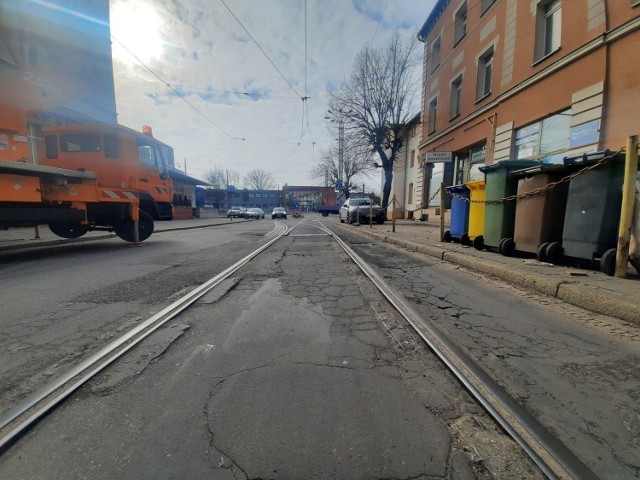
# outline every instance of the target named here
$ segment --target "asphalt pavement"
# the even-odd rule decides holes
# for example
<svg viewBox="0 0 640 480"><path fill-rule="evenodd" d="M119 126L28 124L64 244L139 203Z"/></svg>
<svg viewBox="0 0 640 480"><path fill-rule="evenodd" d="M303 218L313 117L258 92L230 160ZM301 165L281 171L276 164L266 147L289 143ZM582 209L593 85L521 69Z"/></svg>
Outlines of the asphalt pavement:
<svg viewBox="0 0 640 480"><path fill-rule="evenodd" d="M506 257L498 253L482 251L456 243L441 242L439 221L396 220L395 231L391 220L381 225L343 225L344 228L356 229L360 232L396 246L447 261L508 282L521 287L528 288L562 300L590 311L614 317L640 325L640 276L630 267L626 279L615 278L598 271L542 263L532 256ZM117 237L111 232L90 232L78 239L69 240L57 237L45 226L40 226L37 231L33 228L20 228L0 231L0 252L57 245ZM202 228L227 225L248 220L220 217L161 222L156 222L154 234L183 229ZM325 217L312 213L306 214L305 219L339 222L336 216ZM153 242L153 236L146 241Z"/></svg>

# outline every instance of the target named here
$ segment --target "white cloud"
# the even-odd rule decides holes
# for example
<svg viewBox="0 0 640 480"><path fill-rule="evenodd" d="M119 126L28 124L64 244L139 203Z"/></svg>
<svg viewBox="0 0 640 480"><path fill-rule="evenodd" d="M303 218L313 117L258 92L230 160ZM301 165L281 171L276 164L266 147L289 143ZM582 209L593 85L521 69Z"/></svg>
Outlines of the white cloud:
<svg viewBox="0 0 640 480"><path fill-rule="evenodd" d="M281 72L282 77L219 0L113 0L111 6L113 29L123 20L114 11L132 10L134 4L146 3L153 7L163 22L159 32L163 47L147 59L146 64L154 73L181 93L190 106L136 60L124 59L127 52L114 52L114 69L119 122L137 130L144 124L152 125L156 137L173 146L178 163L186 161L189 174L201 178L213 164L238 171L242 176L251 169L260 168L272 172L278 184L300 185L319 184L309 175L320 148L331 141L324 124L328 97L327 87L340 84L349 71L355 54L366 44L383 42L394 28L399 28L414 38L436 0L307 0L306 65L305 69L305 1L298 0L224 0ZM303 123L303 103L300 96L309 95ZM260 93L265 96L250 96L230 92ZM370 185L377 189L379 182L373 178Z"/></svg>

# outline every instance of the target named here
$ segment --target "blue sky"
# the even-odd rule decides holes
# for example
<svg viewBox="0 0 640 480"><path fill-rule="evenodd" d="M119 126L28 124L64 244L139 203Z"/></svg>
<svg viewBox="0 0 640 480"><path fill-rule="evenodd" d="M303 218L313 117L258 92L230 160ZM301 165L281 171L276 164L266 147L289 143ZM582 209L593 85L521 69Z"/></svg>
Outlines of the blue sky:
<svg viewBox="0 0 640 480"><path fill-rule="evenodd" d="M110 0L116 93L119 123L138 130L144 123L152 126L156 137L174 147L177 162L191 175L201 177L214 165L239 172L241 176L257 167L272 173L278 185L315 185L321 182L310 175L320 149L332 141L325 124L329 88L339 85L349 72L354 56L366 44L383 42L394 28L400 28L404 35L414 38L436 0L306 0L306 34L305 33L305 0L120 0ZM366 184L379 191L379 175L373 175Z"/></svg>

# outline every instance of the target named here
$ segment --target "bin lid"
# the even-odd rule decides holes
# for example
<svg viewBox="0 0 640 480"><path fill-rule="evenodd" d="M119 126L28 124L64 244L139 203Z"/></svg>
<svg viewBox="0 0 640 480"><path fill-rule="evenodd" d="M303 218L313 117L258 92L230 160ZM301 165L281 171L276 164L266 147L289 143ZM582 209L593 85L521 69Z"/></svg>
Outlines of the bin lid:
<svg viewBox="0 0 640 480"><path fill-rule="evenodd" d="M460 185L455 185L446 187L446 191L453 193L465 193L469 191L469 190L465 184L458 184Z"/></svg>
<svg viewBox="0 0 640 480"><path fill-rule="evenodd" d="M562 164L552 164L542 163L532 167L511 171L512 176L520 178L532 176L542 173L561 173L569 170L566 165Z"/></svg>
<svg viewBox="0 0 640 480"><path fill-rule="evenodd" d="M588 153L583 154L574 156L568 156L564 158L564 165L569 166L591 165L596 163L602 159L612 154L612 152L607 149L607 150ZM624 157L624 155L622 154L619 156Z"/></svg>
<svg viewBox="0 0 640 480"><path fill-rule="evenodd" d="M503 161L497 162L488 166L480 167L479 170L484 173L489 173L497 171L501 169L505 169L509 171L532 167L540 164L541 162L537 160L505 160Z"/></svg>
<svg viewBox="0 0 640 480"><path fill-rule="evenodd" d="M476 180L468 182L465 184L469 190L480 189L484 188L485 186L485 180L480 179L482 180Z"/></svg>

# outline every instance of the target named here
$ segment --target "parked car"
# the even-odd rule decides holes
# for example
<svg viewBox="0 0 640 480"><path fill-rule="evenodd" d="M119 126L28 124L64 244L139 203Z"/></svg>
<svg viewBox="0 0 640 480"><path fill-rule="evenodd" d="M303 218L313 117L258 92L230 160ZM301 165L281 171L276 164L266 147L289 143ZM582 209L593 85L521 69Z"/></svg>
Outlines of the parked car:
<svg viewBox="0 0 640 480"><path fill-rule="evenodd" d="M248 208L246 212L244 216L246 217L244 218L264 219L265 215L264 211L260 208Z"/></svg>
<svg viewBox="0 0 640 480"><path fill-rule="evenodd" d="M227 217L241 217L242 213L242 208L238 206L231 206L227 211Z"/></svg>
<svg viewBox="0 0 640 480"><path fill-rule="evenodd" d="M368 198L348 198L343 204L339 212L339 217L340 223L353 223L357 221L364 223L368 223L370 214L374 222L381 224L385 222L385 213L382 207L374 203Z"/></svg>
<svg viewBox="0 0 640 480"><path fill-rule="evenodd" d="M287 214L286 210L282 207L275 207L272 212L271 217L272 215L272 219L278 218L282 218L287 219Z"/></svg>

